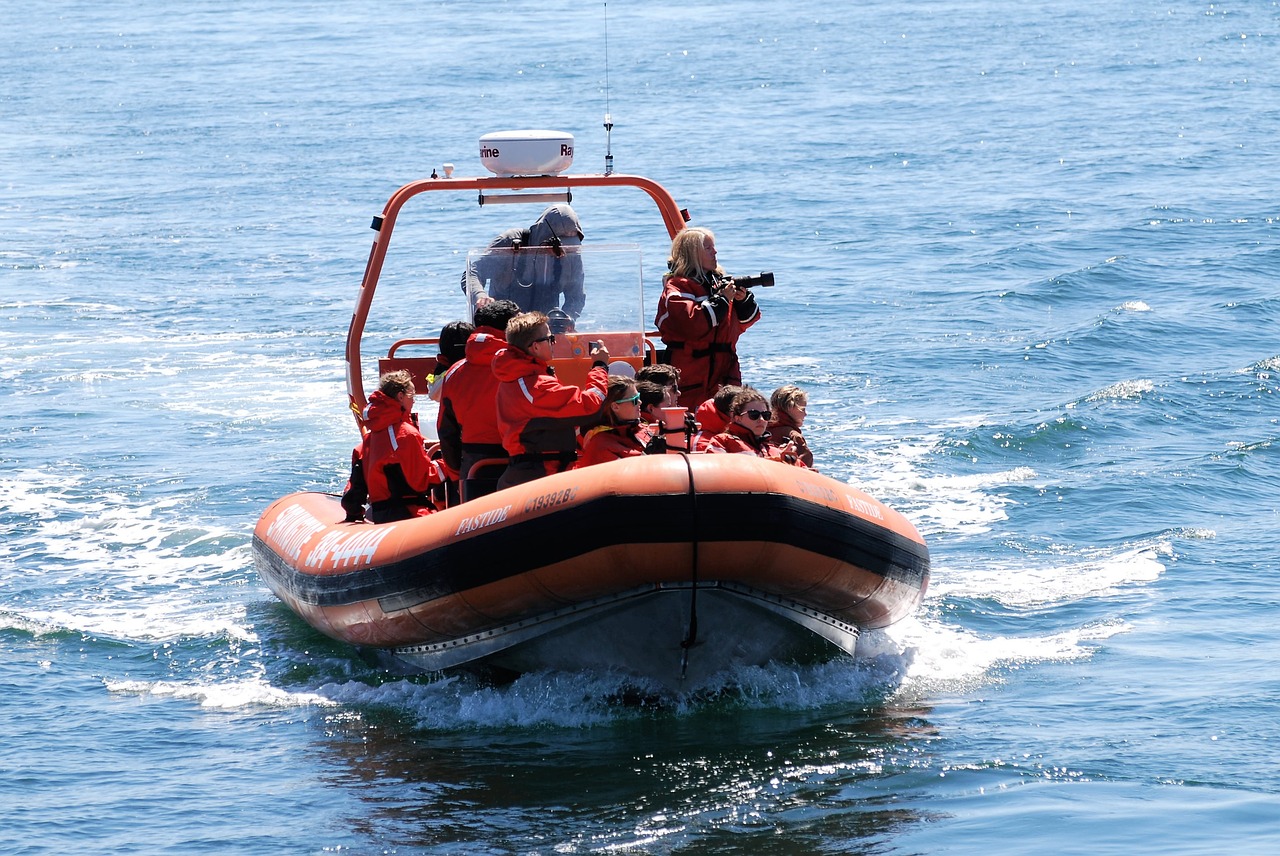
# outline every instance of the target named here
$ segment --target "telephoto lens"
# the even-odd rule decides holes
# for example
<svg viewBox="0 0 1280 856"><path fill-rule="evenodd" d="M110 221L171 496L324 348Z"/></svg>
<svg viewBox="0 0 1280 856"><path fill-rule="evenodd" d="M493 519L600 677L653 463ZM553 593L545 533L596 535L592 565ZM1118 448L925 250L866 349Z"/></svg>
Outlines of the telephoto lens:
<svg viewBox="0 0 1280 856"><path fill-rule="evenodd" d="M775 283L773 272L761 272L760 274L753 276L734 277L734 285L740 288L767 287L773 287Z"/></svg>

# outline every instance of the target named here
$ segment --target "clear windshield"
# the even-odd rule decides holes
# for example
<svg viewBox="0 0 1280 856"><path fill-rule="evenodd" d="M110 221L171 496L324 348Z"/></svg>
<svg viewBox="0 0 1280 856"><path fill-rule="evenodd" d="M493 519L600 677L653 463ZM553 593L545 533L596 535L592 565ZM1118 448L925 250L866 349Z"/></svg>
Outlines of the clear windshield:
<svg viewBox="0 0 1280 856"><path fill-rule="evenodd" d="M553 332L641 332L646 326L643 297L643 271L640 247L634 244L599 244L579 245L565 244L549 247L474 249L467 252L467 290L471 303L467 318L472 316L477 298L510 299L526 311L540 311L548 314Z"/></svg>

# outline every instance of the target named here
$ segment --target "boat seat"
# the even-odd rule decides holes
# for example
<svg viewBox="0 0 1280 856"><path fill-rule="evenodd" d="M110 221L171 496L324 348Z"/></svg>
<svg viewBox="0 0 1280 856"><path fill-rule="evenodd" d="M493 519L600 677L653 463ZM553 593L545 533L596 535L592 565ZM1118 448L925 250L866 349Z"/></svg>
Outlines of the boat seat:
<svg viewBox="0 0 1280 856"><path fill-rule="evenodd" d="M636 371L644 365L645 355L645 343L643 334L636 332L574 333L557 334L550 363L554 367L558 379L566 385L584 386L593 360L589 357L589 342L602 341L609 350L611 362L627 362Z"/></svg>
<svg viewBox="0 0 1280 856"><path fill-rule="evenodd" d="M498 483L508 464L508 458L495 457L482 459L475 462L463 478L464 483L462 490L467 499L473 499L496 492Z"/></svg>
<svg viewBox="0 0 1280 856"><path fill-rule="evenodd" d="M403 357L385 357L378 360L378 373L380 377L386 373L403 369L408 371L412 377L417 394L425 398L429 383L426 376L435 369L436 361L435 356Z"/></svg>

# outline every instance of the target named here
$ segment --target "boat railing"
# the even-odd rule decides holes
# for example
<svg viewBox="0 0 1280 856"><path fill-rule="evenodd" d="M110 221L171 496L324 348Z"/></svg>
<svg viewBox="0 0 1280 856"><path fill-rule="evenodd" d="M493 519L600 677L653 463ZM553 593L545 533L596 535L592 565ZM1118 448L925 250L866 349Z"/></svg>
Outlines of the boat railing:
<svg viewBox="0 0 1280 856"><path fill-rule="evenodd" d="M389 347L387 357L392 358L396 357L396 353L401 347L438 345L439 341L439 337L430 337L428 338L409 338L397 340Z"/></svg>
<svg viewBox="0 0 1280 856"><path fill-rule="evenodd" d="M551 363L562 382L580 386L585 383L593 361L589 355L590 342L603 342L609 350L611 371L617 373L619 362L626 362L634 372L657 361L659 352L656 330L642 333L622 332L579 334L575 333L561 334L553 348L553 358ZM436 365L436 354L408 356L397 353L403 348L438 345L439 337L401 339L391 345L386 356L377 359L378 376L394 371L405 370L409 372L417 389L424 390L429 387L429 378Z"/></svg>
<svg viewBox="0 0 1280 856"><path fill-rule="evenodd" d="M372 224L375 235L366 263L359 294L348 332L346 350L346 383L351 409L358 423L366 398L360 350L370 309L401 209L413 196L434 191L474 191L483 196L494 191L512 191L528 194L527 201L534 201L533 195L545 191L569 191L579 188L606 188L629 187L642 191L655 203L669 239L685 227L689 214L679 208L671 194L657 182L639 176L618 174L600 175L561 174L552 176L520 176L452 177L424 179L404 185L393 194ZM628 356L628 361L640 365L647 357L647 335L637 330L637 354ZM431 360L432 358L404 357L389 352L387 360ZM599 340L608 333L591 335L591 340Z"/></svg>
<svg viewBox="0 0 1280 856"><path fill-rule="evenodd" d="M639 334L631 332L583 333L561 333L553 349L553 358L551 363L562 382L578 385L584 384L593 361L589 355L590 343L603 342L609 350L611 371L618 372L618 362L626 362L634 372L659 360L658 331L646 331ZM377 359L378 376L394 371L405 370L409 372L417 389L426 390L430 383L430 377L436 365L436 354L406 356L398 353L403 348L439 345L439 337L418 337L397 340L388 349L387 356Z"/></svg>
<svg viewBox="0 0 1280 856"><path fill-rule="evenodd" d="M424 395L430 384L430 377L436 366L436 356L434 351L427 355L417 356L401 356L396 353L402 348L424 346L434 346L439 344L439 337L426 337L400 339L391 345L386 356L377 360L378 373L380 377L390 372L401 370L409 371L415 387Z"/></svg>

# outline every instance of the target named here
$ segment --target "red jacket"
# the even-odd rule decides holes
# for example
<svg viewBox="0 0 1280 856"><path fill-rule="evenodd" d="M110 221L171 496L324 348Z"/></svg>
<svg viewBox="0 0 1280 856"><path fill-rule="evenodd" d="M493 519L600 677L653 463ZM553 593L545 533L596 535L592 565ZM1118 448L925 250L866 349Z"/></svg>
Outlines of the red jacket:
<svg viewBox="0 0 1280 856"><path fill-rule="evenodd" d="M360 458L375 523L430 513L434 507L428 494L432 486L444 483L445 478L441 468L428 457L423 439L409 412L396 401L378 390L371 395L362 415L368 432L361 443Z"/></svg>
<svg viewBox="0 0 1280 856"><path fill-rule="evenodd" d="M764 458L804 467L803 463L799 462L794 454L784 454L780 448L772 443L767 432L759 439L748 429L736 423L730 422L725 431L712 438L706 449L708 453L728 453L751 454Z"/></svg>
<svg viewBox="0 0 1280 856"><path fill-rule="evenodd" d="M620 458L642 455L646 445L653 435L642 423L610 427L602 426L591 431L585 439L582 456L578 462L577 467L589 466Z"/></svg>
<svg viewBox="0 0 1280 856"><path fill-rule="evenodd" d="M509 347L498 352L492 363L493 372L499 382L496 400L497 421L505 448L510 456L539 454L573 460L578 450L576 427L599 412L603 404L608 375L605 366L593 367L588 374L588 388L565 385L549 374L547 365L517 348Z"/></svg>
<svg viewBox="0 0 1280 856"><path fill-rule="evenodd" d="M729 420L715 407L713 397L708 399L699 404L695 413L695 419L699 426L699 431L694 436L693 441L694 451L704 451L712 438L724 430Z"/></svg>
<svg viewBox="0 0 1280 856"><path fill-rule="evenodd" d="M680 405L692 410L726 384L740 385L742 378L735 346L742 333L759 319L760 312L750 291L742 301L730 302L724 297L714 296L707 285L697 280L676 276L668 276L658 303L655 324L669 351L670 363L680 370Z"/></svg>
<svg viewBox="0 0 1280 856"><path fill-rule="evenodd" d="M462 446L481 444L497 446L502 445L502 435L497 423L495 401L499 382L492 372L492 362L495 355L507 346L502 332L490 327L481 326L473 332L466 343L466 357L451 367L445 376L441 389L437 428L444 464L452 478L457 478L461 464Z"/></svg>
<svg viewBox="0 0 1280 856"><path fill-rule="evenodd" d="M813 467L813 454L809 448L800 427L783 411L775 414L776 421L771 422L768 429L769 435L781 445L785 445L787 441L794 442L797 458L808 467Z"/></svg>

